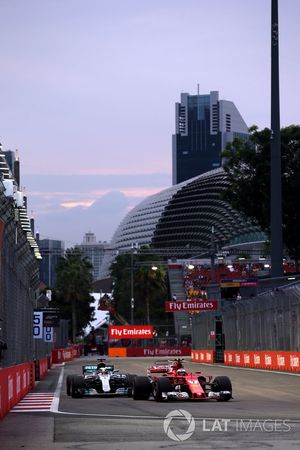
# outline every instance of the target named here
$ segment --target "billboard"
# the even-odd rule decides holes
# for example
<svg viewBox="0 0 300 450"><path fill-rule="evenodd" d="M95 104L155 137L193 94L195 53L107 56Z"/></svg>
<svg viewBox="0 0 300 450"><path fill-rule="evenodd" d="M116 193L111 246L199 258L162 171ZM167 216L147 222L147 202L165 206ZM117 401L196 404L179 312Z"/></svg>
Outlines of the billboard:
<svg viewBox="0 0 300 450"><path fill-rule="evenodd" d="M109 339L142 339L153 338L153 327L148 325L134 325L118 326L112 325L114 326L109 326Z"/></svg>
<svg viewBox="0 0 300 450"><path fill-rule="evenodd" d="M179 312L184 311L191 312L195 311L212 310L217 310L218 308L218 301L216 300L201 300L197 301L189 301L165 302L165 311L168 312Z"/></svg>

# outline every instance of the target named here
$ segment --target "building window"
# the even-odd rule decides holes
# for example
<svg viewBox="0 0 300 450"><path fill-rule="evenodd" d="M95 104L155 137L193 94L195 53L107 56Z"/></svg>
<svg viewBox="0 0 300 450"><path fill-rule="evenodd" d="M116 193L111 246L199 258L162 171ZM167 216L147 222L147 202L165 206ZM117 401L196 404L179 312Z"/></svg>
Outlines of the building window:
<svg viewBox="0 0 300 450"><path fill-rule="evenodd" d="M230 114L226 114L226 132L230 132L231 130L231 116Z"/></svg>

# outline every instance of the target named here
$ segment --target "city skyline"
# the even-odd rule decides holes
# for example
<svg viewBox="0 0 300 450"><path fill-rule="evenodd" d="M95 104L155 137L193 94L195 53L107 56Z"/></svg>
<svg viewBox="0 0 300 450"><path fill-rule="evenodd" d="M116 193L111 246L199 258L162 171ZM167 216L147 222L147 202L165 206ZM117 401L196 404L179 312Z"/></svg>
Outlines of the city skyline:
<svg viewBox="0 0 300 450"><path fill-rule="evenodd" d="M182 92L196 93L198 83L201 94L218 89L221 99L232 99L248 126L270 127L270 18L271 2L257 0L247 4L238 0L192 1L183 3L176 0L160 2L114 1L108 3L91 0L86 4L76 0L63 2L28 0L26 4L11 0L0 5L2 21L0 37L4 44L0 50L2 69L0 77L2 104L0 115L0 136L4 151L19 149L21 164L21 180L28 196L28 213L32 210L41 236L79 243L85 232L93 231L99 240L109 240L124 215L142 199L171 185L172 135L175 131L174 106ZM300 74L299 63L295 57L300 43L298 24L300 5L296 0L279 1L281 112L281 126L299 122L298 110L299 95L293 88ZM73 222L80 212L80 224Z"/></svg>

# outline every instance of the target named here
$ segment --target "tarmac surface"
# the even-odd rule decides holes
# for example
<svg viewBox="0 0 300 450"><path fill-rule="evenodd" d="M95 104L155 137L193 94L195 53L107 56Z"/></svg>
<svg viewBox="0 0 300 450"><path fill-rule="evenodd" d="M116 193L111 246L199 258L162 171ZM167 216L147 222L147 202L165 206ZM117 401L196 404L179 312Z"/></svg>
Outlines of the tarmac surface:
<svg viewBox="0 0 300 450"><path fill-rule="evenodd" d="M95 362L97 358L89 356L80 358L69 363L51 369L45 379L37 383L32 392L38 394L52 393L54 397L51 406L48 410L37 412L10 412L0 424L0 449L15 450L23 448L33 450L49 450L70 449L87 450L188 449L273 449L297 450L300 446L300 375L292 374L235 368L195 363L186 358L185 368L194 371L201 371L205 374L230 376L233 387L233 399L228 402L204 401L173 401L158 403L151 399L147 401L135 401L131 398L110 396L92 396L76 399L66 396L65 379L68 374L80 374L82 365ZM134 373L144 375L146 368L156 359L152 358L116 358L109 360L122 372Z"/></svg>

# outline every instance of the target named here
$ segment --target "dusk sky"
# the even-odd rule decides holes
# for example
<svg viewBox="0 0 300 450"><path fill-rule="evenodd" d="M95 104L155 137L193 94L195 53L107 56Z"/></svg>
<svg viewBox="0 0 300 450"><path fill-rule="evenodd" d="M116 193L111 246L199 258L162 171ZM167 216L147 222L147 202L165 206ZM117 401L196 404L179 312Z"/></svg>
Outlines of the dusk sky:
<svg viewBox="0 0 300 450"><path fill-rule="evenodd" d="M0 0L0 90L1 94L0 137L4 150L19 150L22 182L28 195L29 215L33 212L41 237L65 240L67 247L81 242L84 232L93 231L99 240L110 240L119 223L130 209L144 198L171 185L171 137L175 129L175 102L180 100L180 92L195 94L199 83L201 95L217 89L220 99L233 100L248 126L256 124L261 128L270 127L270 24L271 0L109 0ZM300 0L279 0L281 126L299 123L300 91L299 87L300 73L299 53L300 45Z"/></svg>

